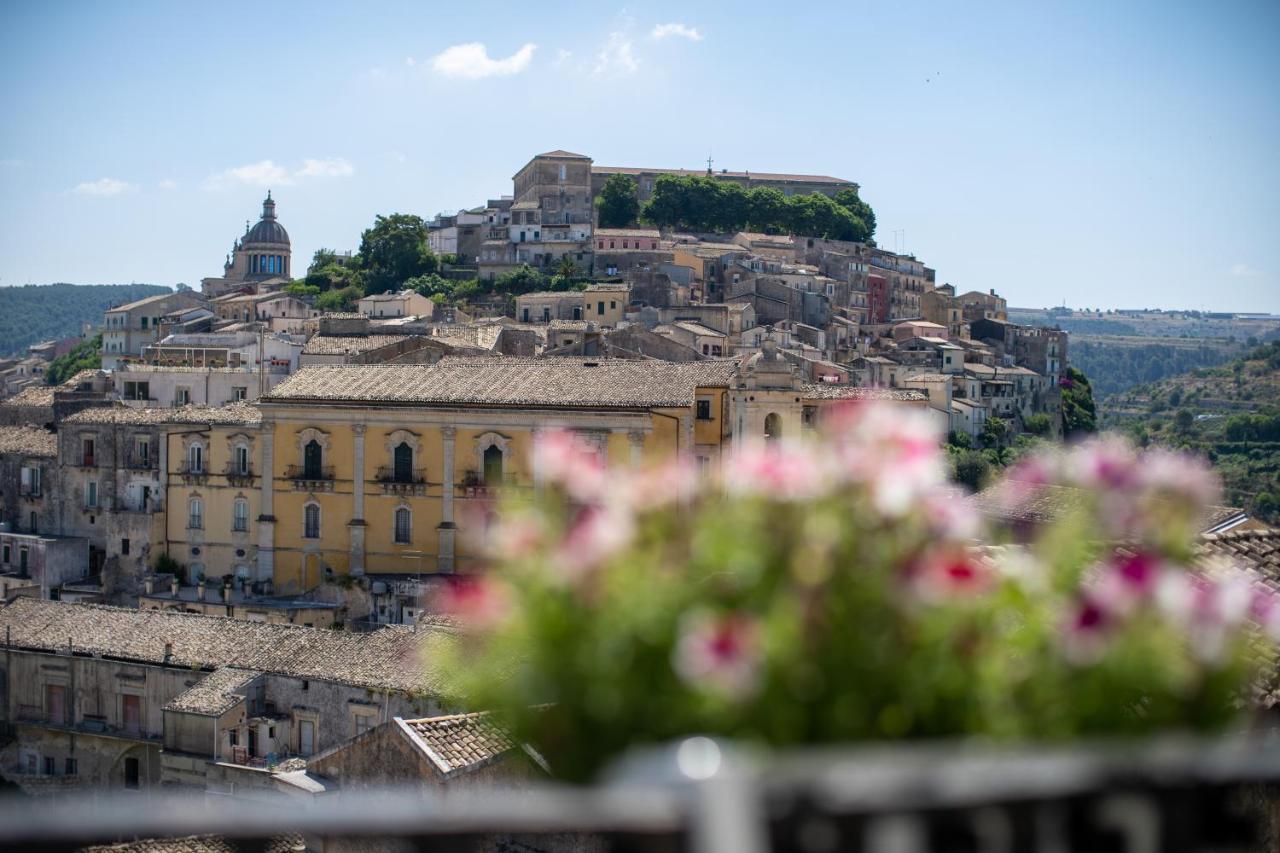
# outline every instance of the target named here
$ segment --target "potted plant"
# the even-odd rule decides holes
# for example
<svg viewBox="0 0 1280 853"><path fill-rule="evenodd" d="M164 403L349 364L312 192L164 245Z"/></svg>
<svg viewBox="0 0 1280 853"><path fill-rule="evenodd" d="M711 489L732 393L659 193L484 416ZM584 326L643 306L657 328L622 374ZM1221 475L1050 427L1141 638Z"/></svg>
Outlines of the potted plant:
<svg viewBox="0 0 1280 853"><path fill-rule="evenodd" d="M1192 551L1201 510L1217 496L1217 480L1201 462L1163 451L1140 454L1110 437L1023 458L1003 483L1001 499L1018 501L1027 489L1059 485L1080 496L1077 508L1021 546L986 524L971 500L947 484L940 436L924 411L862 404L828 413L815 439L740 446L715 477L699 477L687 459L626 471L603 469L596 455L565 434L547 436L536 450L547 494L536 503L505 499L487 539L491 564L484 573L452 579L437 602L467 627L446 662L459 706L490 710L516 737L538 749L562 779L585 780L630 748L703 733L775 746L968 737L1025 742L1108 735L1139 737L1172 730L1215 732L1237 720L1257 668L1256 641L1280 635L1280 601L1240 571L1200 565Z"/></svg>

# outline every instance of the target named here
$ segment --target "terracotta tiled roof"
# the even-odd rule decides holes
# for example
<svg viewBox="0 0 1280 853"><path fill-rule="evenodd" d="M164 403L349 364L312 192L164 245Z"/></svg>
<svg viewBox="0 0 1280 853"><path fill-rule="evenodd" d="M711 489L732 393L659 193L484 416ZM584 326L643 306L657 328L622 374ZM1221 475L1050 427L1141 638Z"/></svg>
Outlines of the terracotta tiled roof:
<svg viewBox="0 0 1280 853"><path fill-rule="evenodd" d="M64 422L70 424L133 424L140 425L173 424L244 425L249 426L261 424L261 412L251 403L240 402L220 407L212 407L191 405L175 408L132 408L123 404L88 408L67 417Z"/></svg>
<svg viewBox="0 0 1280 853"><path fill-rule="evenodd" d="M1041 484L1027 487L1023 498L1014 506L1005 502L1002 489L998 483L973 496L974 503L984 515L1007 522L1039 523L1052 523L1060 518L1084 508L1089 498L1089 493L1082 489L1070 486ZM1201 530L1208 530L1219 525L1223 520L1242 515L1243 511L1238 508L1212 505L1205 508L1206 515Z"/></svg>
<svg viewBox="0 0 1280 853"><path fill-rule="evenodd" d="M905 402L927 401L929 397L920 391L903 389L855 387L846 385L822 383L805 383L803 387L803 397L807 400L835 399L848 400L879 400Z"/></svg>
<svg viewBox="0 0 1280 853"><path fill-rule="evenodd" d="M1209 533L1201 536L1197 548L1197 555L1201 557L1222 556L1241 566L1254 570L1271 588L1280 589L1280 529L1269 528L1233 530L1222 533Z"/></svg>
<svg viewBox="0 0 1280 853"><path fill-rule="evenodd" d="M47 407L52 406L54 399L55 388L51 386L41 385L23 389L18 393L2 401L0 405L9 406L24 406Z"/></svg>
<svg viewBox="0 0 1280 853"><path fill-rule="evenodd" d="M57 454L57 440L56 435L44 429L20 426L0 426L0 454L20 454L28 456L55 458Z"/></svg>
<svg viewBox="0 0 1280 853"><path fill-rule="evenodd" d="M517 746L508 734L492 723L488 713L482 712L403 721L405 726L419 739L429 758L443 775L474 770L493 762Z"/></svg>
<svg viewBox="0 0 1280 853"><path fill-rule="evenodd" d="M340 401L412 404L477 404L482 405L563 408L633 408L692 405L696 387L727 386L736 366L725 362L678 363L614 359L467 357L448 356L434 365L321 367L306 368L276 387L265 400L269 402L308 401Z"/></svg>
<svg viewBox="0 0 1280 853"><path fill-rule="evenodd" d="M261 671L228 667L224 667L203 677L192 687L175 697L164 706L163 710L216 716L223 713L235 705L241 697L234 692L242 688L251 681L261 675Z"/></svg>
<svg viewBox="0 0 1280 853"><path fill-rule="evenodd" d="M640 237L654 239L659 239L661 235L659 229L629 228L597 228L594 233L594 237L601 238Z"/></svg>
<svg viewBox="0 0 1280 853"><path fill-rule="evenodd" d="M0 635L7 635L12 647L58 652L71 648L75 652L157 664L204 669L235 667L291 676L408 693L437 694L439 681L429 659L432 651L451 641L452 632L437 625L418 629L393 625L364 635L322 629L248 622L221 617L19 598L0 608Z"/></svg>
<svg viewBox="0 0 1280 853"><path fill-rule="evenodd" d="M221 836L205 835L174 838L143 839L117 844L96 846L84 848L80 853L236 853L243 848ZM261 850L265 853L287 853L304 849L302 837L294 835L271 838Z"/></svg>
<svg viewBox="0 0 1280 853"><path fill-rule="evenodd" d="M344 355L364 353L403 341L410 336L404 335L367 335L345 336L314 335L307 342L302 351L302 355Z"/></svg>

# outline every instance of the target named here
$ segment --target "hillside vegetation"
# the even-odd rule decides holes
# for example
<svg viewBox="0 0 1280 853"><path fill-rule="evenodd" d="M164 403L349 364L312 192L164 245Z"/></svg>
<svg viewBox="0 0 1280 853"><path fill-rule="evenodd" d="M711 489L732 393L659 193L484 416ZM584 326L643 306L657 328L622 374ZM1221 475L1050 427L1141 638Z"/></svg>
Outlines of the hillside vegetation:
<svg viewBox="0 0 1280 853"><path fill-rule="evenodd" d="M1172 339L1111 335L1071 335L1069 347L1070 362L1090 377L1096 397L1100 401L1128 391L1136 386L1157 381L1202 368L1224 364L1243 352L1245 346L1226 340L1198 339L1189 338Z"/></svg>
<svg viewBox="0 0 1280 853"><path fill-rule="evenodd" d="M79 336L85 322L100 326L105 309L127 302L170 291L168 287L144 284L112 285L79 285L60 283L48 285L29 285L0 288L0 355L22 354L30 344L46 340Z"/></svg>
<svg viewBox="0 0 1280 853"><path fill-rule="evenodd" d="M1156 382L1143 384L1111 399L1103 406L1104 424L1128 431L1138 442L1193 450L1208 457L1223 478L1229 503L1240 505L1268 522L1280 522L1280 342L1272 342L1228 363L1213 368L1201 368Z"/></svg>

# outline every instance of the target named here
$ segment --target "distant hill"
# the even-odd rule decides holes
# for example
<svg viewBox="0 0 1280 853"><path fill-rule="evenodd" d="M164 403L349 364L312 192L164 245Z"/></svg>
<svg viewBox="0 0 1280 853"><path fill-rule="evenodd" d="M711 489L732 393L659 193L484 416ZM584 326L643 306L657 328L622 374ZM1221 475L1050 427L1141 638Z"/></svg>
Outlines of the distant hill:
<svg viewBox="0 0 1280 853"><path fill-rule="evenodd" d="M30 344L49 339L64 338L80 335L84 322L100 325L104 311L110 307L172 290L164 286L144 284L82 285L59 283L47 285L27 285L0 288L0 355L22 354Z"/></svg>
<svg viewBox="0 0 1280 853"><path fill-rule="evenodd" d="M1227 340L1200 338L1156 338L1141 336L1072 333L1069 340L1069 362L1089 376L1097 400L1104 401L1115 395L1124 393L1141 384L1153 382L1201 368L1219 366L1246 351L1245 345Z"/></svg>
<svg viewBox="0 0 1280 853"><path fill-rule="evenodd" d="M1141 442L1189 449L1208 456L1225 481L1228 502L1245 507L1263 520L1280 523L1280 342L1272 342L1218 367L1200 369L1137 386L1102 403L1103 425L1124 429Z"/></svg>

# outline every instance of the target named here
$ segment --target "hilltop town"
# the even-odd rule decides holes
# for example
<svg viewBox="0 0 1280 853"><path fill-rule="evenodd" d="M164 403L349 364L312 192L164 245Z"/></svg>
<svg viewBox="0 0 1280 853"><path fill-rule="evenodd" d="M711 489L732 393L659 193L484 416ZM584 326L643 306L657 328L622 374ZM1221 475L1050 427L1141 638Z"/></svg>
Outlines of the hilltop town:
<svg viewBox="0 0 1280 853"><path fill-rule="evenodd" d="M3 749L4 774L35 794L80 787L314 790L315 780L375 777L376 756L395 749L433 784L484 772L512 754L514 746L476 714L446 716L432 667L405 667L406 656L454 638L453 627L429 605L443 579L481 567L478 541L497 497L540 494L545 480L530 451L541 433L571 429L610 465L632 466L680 453L710 471L739 443L803 436L844 401L876 400L925 414L957 443L996 447L1023 432L1064 436L1064 388L1070 389L1067 331L1010 322L1004 296L939 283L934 267L875 245L853 181L818 175L598 167L587 156L551 150L516 171L511 194L427 223L427 239L443 280L555 282L549 289L475 288L468 298L431 298L406 281L359 296L352 311L331 311L304 286L275 197L268 193L257 221L236 238L220 274L193 288L155 295L107 310L101 322L101 365L53 386L39 380L67 342L33 347L0 403L0 579L13 739ZM694 230L674 212L665 226L629 222L601 228L601 194L621 181L637 207L676 186L723 186L747 200L795 200L829 217L813 229ZM1221 533L1245 519L1224 507L1211 532ZM342 267L352 256L328 252L325 263Z"/></svg>

